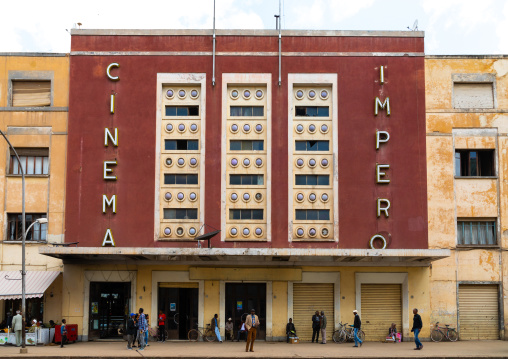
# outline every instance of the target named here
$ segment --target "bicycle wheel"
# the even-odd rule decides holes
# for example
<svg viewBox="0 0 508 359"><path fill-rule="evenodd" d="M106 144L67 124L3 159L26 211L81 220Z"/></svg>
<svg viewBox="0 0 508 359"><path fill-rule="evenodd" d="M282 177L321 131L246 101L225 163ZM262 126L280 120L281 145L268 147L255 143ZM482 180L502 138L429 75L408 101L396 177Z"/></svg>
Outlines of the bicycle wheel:
<svg viewBox="0 0 508 359"><path fill-rule="evenodd" d="M435 342L439 342L443 339L444 335L440 330L436 329L431 332L431 340Z"/></svg>
<svg viewBox="0 0 508 359"><path fill-rule="evenodd" d="M454 342L458 340L458 334L455 329L449 329L448 334L448 338L449 340Z"/></svg>
<svg viewBox="0 0 508 359"><path fill-rule="evenodd" d="M205 331L204 335L204 339L208 342L213 342L217 340L217 338L213 330L209 329Z"/></svg>
<svg viewBox="0 0 508 359"><path fill-rule="evenodd" d="M341 342L345 341L345 337L344 333L340 330L333 331L332 338L335 343L343 343Z"/></svg>
<svg viewBox="0 0 508 359"><path fill-rule="evenodd" d="M359 339L363 342L365 339L365 334L363 330L360 330L358 334Z"/></svg>
<svg viewBox="0 0 508 359"><path fill-rule="evenodd" d="M199 332L195 329L190 329L188 333L188 337L189 341L191 341L196 342L199 338Z"/></svg>

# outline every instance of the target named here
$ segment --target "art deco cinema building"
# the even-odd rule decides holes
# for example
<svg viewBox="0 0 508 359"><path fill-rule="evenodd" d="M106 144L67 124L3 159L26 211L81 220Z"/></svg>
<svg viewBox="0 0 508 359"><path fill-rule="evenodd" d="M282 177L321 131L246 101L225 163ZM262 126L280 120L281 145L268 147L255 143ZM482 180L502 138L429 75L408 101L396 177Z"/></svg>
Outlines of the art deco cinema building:
<svg viewBox="0 0 508 359"><path fill-rule="evenodd" d="M362 316L368 341L384 338L388 323L396 322L406 339L410 336L411 307L419 307L425 323L430 320L429 279L431 261L450 256L449 249L428 249L424 43L422 32L297 31L261 31L216 31L215 44L212 31L136 30L73 30L71 50L65 228L65 241L79 246L41 248L41 253L64 260L62 312L69 322L78 323L83 340L118 336L118 329L125 324L125 314L142 307L153 316L161 309L167 314L170 339L185 339L189 329L204 325L218 312L221 329L229 316L238 324L253 307L261 318L260 339L283 340L288 318L292 317L303 341L311 336L310 318L315 310L324 310L333 327L351 320L351 311L356 308ZM429 326L424 326L422 336L429 336ZM220 231L211 238L205 234Z"/></svg>

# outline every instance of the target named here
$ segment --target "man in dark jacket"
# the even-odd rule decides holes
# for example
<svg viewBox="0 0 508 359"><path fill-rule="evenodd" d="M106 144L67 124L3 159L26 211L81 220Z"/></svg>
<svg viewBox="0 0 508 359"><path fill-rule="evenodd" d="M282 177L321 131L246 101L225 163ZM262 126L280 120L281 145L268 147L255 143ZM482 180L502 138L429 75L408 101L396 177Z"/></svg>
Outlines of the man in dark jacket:
<svg viewBox="0 0 508 359"><path fill-rule="evenodd" d="M286 326L287 342L288 344L289 342L289 337L291 336L295 336L296 334L296 330L294 325L292 321L292 318L289 318L289 321Z"/></svg>
<svg viewBox="0 0 508 359"><path fill-rule="evenodd" d="M312 317L312 328L313 330L312 341L313 343L315 338L317 344L319 341L320 322L320 318L319 311L316 311L314 315Z"/></svg>
<svg viewBox="0 0 508 359"><path fill-rule="evenodd" d="M7 327L12 329L12 323L13 317L11 313L12 312L8 312L7 314L7 318L6 325Z"/></svg>
<svg viewBox="0 0 508 359"><path fill-rule="evenodd" d="M414 338L416 346L417 347L413 350L420 350L424 347L423 346L418 337L419 334L423 326L422 320L420 315L418 313L418 309L414 308L413 311L414 316L413 319L413 326L411 330L414 334Z"/></svg>
<svg viewBox="0 0 508 359"><path fill-rule="evenodd" d="M129 318L127 322L127 342L128 340L127 348L128 350L132 350L132 345L134 341L136 334L136 326L134 321L135 315L134 313L131 313Z"/></svg>
<svg viewBox="0 0 508 359"><path fill-rule="evenodd" d="M320 327L322 339L322 344L326 344L326 333L327 319L323 310L322 312L321 310Z"/></svg>
<svg viewBox="0 0 508 359"><path fill-rule="evenodd" d="M359 311L355 310L353 312L355 316L354 321L354 337L355 343L354 347L358 347L358 342L360 346L361 347L363 343L358 336L358 332L360 331L361 325L361 320L358 314L358 312Z"/></svg>

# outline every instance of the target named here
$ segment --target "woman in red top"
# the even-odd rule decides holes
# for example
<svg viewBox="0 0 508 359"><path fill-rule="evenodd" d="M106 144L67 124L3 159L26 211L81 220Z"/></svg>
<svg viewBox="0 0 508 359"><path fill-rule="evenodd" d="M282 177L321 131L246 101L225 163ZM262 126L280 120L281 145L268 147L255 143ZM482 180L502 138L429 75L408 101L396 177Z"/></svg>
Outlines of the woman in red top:
<svg viewBox="0 0 508 359"><path fill-rule="evenodd" d="M159 336L159 341L164 342L165 342L166 337L165 336L165 326L166 316L161 309L159 312L158 318Z"/></svg>

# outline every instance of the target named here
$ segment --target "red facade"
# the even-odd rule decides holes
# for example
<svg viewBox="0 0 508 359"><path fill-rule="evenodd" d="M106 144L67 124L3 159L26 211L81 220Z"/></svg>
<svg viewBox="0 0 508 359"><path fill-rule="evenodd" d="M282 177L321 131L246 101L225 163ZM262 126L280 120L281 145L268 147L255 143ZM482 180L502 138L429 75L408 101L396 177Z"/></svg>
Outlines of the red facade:
<svg viewBox="0 0 508 359"><path fill-rule="evenodd" d="M427 248L427 200L423 37L343 36L282 36L282 85L278 86L278 38L274 36L217 36L216 84L212 87L212 37L207 35L179 36L126 36L73 35L72 40L67 168L66 241L89 247L101 246L107 227L114 231L116 247L197 247L196 242L154 242L156 106L157 102L157 73L206 73L206 146L205 223L220 229L221 187L221 149L222 73L272 73L272 156L269 160L272 171L272 218L268 221L272 231L272 242L221 242L218 236L211 241L213 247L334 248L367 248L370 237L378 232L390 238L388 248ZM287 121L288 93L287 78L290 73L318 73L337 74L338 114L339 242L288 242L288 130ZM102 194L117 194L117 214L102 214ZM119 147L104 147L104 127L119 129ZM376 163L390 164L387 176L392 182L387 185L376 184ZM103 176L103 161L116 159L119 164L113 168L118 181L104 181ZM377 197L391 199L390 218L376 216ZM390 98L391 116L382 110L378 116L374 116L375 97ZM376 151L375 144L376 129L390 132L390 142ZM113 83L106 75L106 67L115 61L121 65L112 72L121 79ZM109 113L111 92L116 92L116 107L114 116ZM379 85L379 66L385 66L385 84ZM242 54L224 56L223 52L242 52Z"/></svg>

